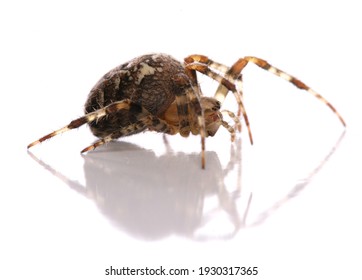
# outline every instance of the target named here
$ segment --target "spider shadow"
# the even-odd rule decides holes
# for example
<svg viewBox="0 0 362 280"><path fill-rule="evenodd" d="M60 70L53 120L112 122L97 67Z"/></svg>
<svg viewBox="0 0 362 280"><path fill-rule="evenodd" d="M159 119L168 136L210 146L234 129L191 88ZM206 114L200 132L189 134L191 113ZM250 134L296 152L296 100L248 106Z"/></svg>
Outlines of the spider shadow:
<svg viewBox="0 0 362 280"><path fill-rule="evenodd" d="M55 176L65 182L69 187L94 201L103 215L114 225L126 233L136 238L146 240L157 240L173 235L178 235L197 240L224 239L229 239L235 236L240 229L258 226L265 222L270 216L303 191L329 160L337 149L345 134L345 130L328 153L306 177L298 181L290 191L259 214L252 220L248 218L249 209L252 202L252 193L247 197L241 194L241 178L237 177L233 191L229 191L225 183L226 176L237 167L236 174L241 175L241 139L237 141L236 149L232 144L230 152L230 161L224 170L216 152L206 151L207 167L204 171L200 166L200 153L189 154L180 152L174 154L169 147L167 153L159 157L152 151L128 142L115 141L93 152L83 156L84 164L85 186L73 180L37 158L28 150L29 155L36 161ZM209 232L200 234L200 229L212 222L218 212L226 213L232 229L225 233L215 236ZM205 201L211 197L216 197L218 204L208 212L204 212ZM240 208L239 202L244 197L245 204Z"/></svg>
<svg viewBox="0 0 362 280"><path fill-rule="evenodd" d="M54 175L66 183L69 187L94 201L103 215L115 226L127 234L139 239L150 240L157 240L173 235L178 235L197 240L222 239L232 238L243 226L247 214L248 204L243 212L238 210L237 203L241 195L240 177L232 191L227 191L224 181L229 172L235 168L240 168L241 140L235 145L231 145L231 158L226 168L223 168L216 152L206 151L207 168L203 170L200 165L200 153L173 153L167 144L168 152L158 157L153 151L128 142L115 141L83 156L84 164L85 186L75 181L41 161L29 152L30 156ZM211 235L198 231L212 222L214 215L221 212L226 213L229 231ZM216 197L218 203L208 212L204 213L204 201L209 197Z"/></svg>
<svg viewBox="0 0 362 280"><path fill-rule="evenodd" d="M125 142L114 142L103 150L99 150L84 157L85 161L84 168L87 189L92 190L96 198L102 202L101 211L120 227L135 236L148 239L157 239L174 234L196 238L194 232L206 222L203 218L203 203L206 197L216 195L222 208L226 211L234 226L233 232L240 227L240 216L236 210L235 201L238 196L238 191L232 195L226 192L224 182L225 173L215 152L206 152L207 162L207 168L203 171L200 166L200 154L170 153L157 157L152 150L147 150L133 144Z"/></svg>

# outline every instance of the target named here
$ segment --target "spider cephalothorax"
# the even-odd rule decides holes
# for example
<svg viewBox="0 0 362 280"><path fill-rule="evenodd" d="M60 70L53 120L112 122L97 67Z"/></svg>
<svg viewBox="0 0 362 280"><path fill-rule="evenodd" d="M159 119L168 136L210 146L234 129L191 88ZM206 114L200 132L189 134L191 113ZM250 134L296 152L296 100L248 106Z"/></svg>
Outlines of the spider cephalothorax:
<svg viewBox="0 0 362 280"><path fill-rule="evenodd" d="M242 114L247 127L251 143L253 143L249 122L242 99L241 83L242 83L241 73L245 66L250 62L290 82L299 88L309 92L328 106L338 117L345 127L345 122L333 106L319 94L294 77L272 66L264 60L254 57L246 57L240 59L230 67L213 61L202 55L193 55L186 57L183 64L166 54L149 54L138 57L111 70L101 78L91 91L85 104L85 115L72 121L68 125L45 136L29 144L28 148L61 133L88 123L93 134L101 139L81 151L86 152L115 139L147 130L160 132L172 135L178 133L186 138L191 133L195 135L201 135L202 157L202 167L205 167L205 137L214 136L221 125L230 132L232 141L235 137L235 129L223 119L223 113L227 115L235 122L235 126L240 129L239 116ZM204 74L217 81L219 85L214 97L204 97L197 81L196 71ZM232 91L236 99L238 106L237 116L229 110L221 110L221 106L229 90Z"/></svg>

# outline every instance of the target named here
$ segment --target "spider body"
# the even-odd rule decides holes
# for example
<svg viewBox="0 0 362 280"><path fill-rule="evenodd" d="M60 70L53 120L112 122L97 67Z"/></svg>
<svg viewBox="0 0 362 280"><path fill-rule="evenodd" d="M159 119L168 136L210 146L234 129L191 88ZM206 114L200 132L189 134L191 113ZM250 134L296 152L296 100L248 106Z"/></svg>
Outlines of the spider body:
<svg viewBox="0 0 362 280"><path fill-rule="evenodd" d="M136 58L113 69L104 75L92 89L89 94L84 109L85 115L70 122L67 126L46 135L28 145L29 148L54 136L88 123L93 134L101 139L81 151L86 152L115 139L148 130L174 135L178 133L186 138L190 133L201 136L202 165L203 169L205 165L205 137L214 136L221 125L230 132L232 142L235 137L235 129L222 118L225 112L235 123L235 128L241 129L239 117L242 114L248 130L250 142L253 143L249 122L242 99L242 69L250 62L288 81L301 89L309 92L329 107L338 117L344 126L345 122L333 106L319 94L294 77L279 69L272 66L264 60L254 57L245 57L240 59L230 67L213 61L204 55L193 55L186 57L183 64L166 54L148 54ZM205 74L219 83L214 97L207 97L203 95L197 81L196 71ZM233 112L226 110L221 110L221 106L229 90L233 93L238 105L237 117Z"/></svg>

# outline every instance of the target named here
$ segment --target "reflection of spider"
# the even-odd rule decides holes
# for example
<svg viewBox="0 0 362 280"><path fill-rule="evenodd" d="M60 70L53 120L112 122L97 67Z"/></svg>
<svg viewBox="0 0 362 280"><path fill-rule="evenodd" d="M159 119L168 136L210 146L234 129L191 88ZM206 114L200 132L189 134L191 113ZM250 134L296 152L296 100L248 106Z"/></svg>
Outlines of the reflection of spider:
<svg viewBox="0 0 362 280"><path fill-rule="evenodd" d="M237 139L235 145L230 145L230 159L224 169L215 151L206 151L209 169L202 171L195 167L195 160L198 155L169 150L158 157L155 152L128 142L113 142L105 149L111 153L94 153L84 158L84 172L85 184L81 184L76 178L71 178L51 164L44 162L29 152L31 157L53 175L68 185L71 189L92 200L106 219L123 232L137 239L150 240L157 240L176 235L199 241L215 239L228 239L232 238L245 227L252 200L252 196L246 188L242 188L241 171L241 139ZM232 178L235 171L237 175L233 183L227 184L226 178ZM181 167L184 172L165 172L162 176L158 175L165 170L179 170ZM124 158L134 159L128 164L124 164ZM223 226L214 228L220 221ZM139 176L139 170L142 170L142 176ZM171 148L166 144L167 149Z"/></svg>
<svg viewBox="0 0 362 280"><path fill-rule="evenodd" d="M151 54L138 57L113 69L103 76L91 91L85 105L85 115L72 121L66 126L47 135L28 145L29 148L45 140L71 129L77 128L84 124L89 123L92 133L101 139L81 151L87 152L114 139L148 130L171 134L179 133L186 138L191 133L195 135L201 134L202 158L202 167L205 167L205 137L215 135L220 125L224 127L230 132L232 141L235 137L235 129L222 119L224 112L235 121L236 126L240 131L240 122L233 112L226 110L219 110L228 92L232 91L238 104L238 117L242 114L247 127L251 144L253 141L248 119L242 99L242 77L241 73L245 66L250 62L288 81L297 87L310 93L327 105L338 117L345 127L345 122L337 111L327 100L296 78L272 66L264 60L254 57L245 57L240 59L230 67L217 63L202 55L192 55L187 57L182 64L168 55L162 54ZM219 86L213 98L203 96L197 81L196 71L206 75L218 82Z"/></svg>

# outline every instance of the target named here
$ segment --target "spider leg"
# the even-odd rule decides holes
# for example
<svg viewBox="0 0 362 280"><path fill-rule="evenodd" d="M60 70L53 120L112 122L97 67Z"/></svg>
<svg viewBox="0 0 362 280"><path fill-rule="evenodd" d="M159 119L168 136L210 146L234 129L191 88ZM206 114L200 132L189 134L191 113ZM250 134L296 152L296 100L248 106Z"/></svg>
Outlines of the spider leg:
<svg viewBox="0 0 362 280"><path fill-rule="evenodd" d="M194 70L208 76L227 88L229 90L233 92L235 96L238 96L239 94L237 91L235 84L231 81L223 77L214 71L210 69L208 65L196 63L186 64L186 69ZM239 107L243 115L248 131L249 137L251 144L253 144L253 140L249 122L247 114L245 110L245 108L241 99L238 101L240 102L240 106Z"/></svg>
<svg viewBox="0 0 362 280"><path fill-rule="evenodd" d="M35 141L31 143L27 146L28 149L35 145L36 145L42 142L55 136L75 128L77 128L87 123L91 122L107 115L108 114L116 112L120 110L131 110L135 109L134 111L139 110L139 106L133 103L130 100L126 99L124 100L115 102L107 106L97 110L89 113L79 118L72 121L66 126L46 135ZM142 112L147 113L145 109L142 108Z"/></svg>
<svg viewBox="0 0 362 280"><path fill-rule="evenodd" d="M198 87L196 77L196 73L194 73L188 69L185 68L186 76L183 74L178 75L172 78L175 84L173 91L175 95L176 106L178 119L178 131L183 137L187 137L191 132L194 134L201 134L201 152L202 168L205 169L205 140L206 134L205 123L203 113L201 106L201 94ZM166 119L170 119L170 112L166 112ZM197 123L199 127L195 127L195 123Z"/></svg>
<svg viewBox="0 0 362 280"><path fill-rule="evenodd" d="M241 58L233 64L230 68L222 64L212 60L205 56L201 55L192 55L185 59L186 63L190 64L196 62L208 65L211 69L215 69L223 74L225 79L231 80L236 86L236 90L234 94L238 104L238 115L240 117L242 110L246 111L242 102L242 77L241 72L247 64L247 61ZM215 93L214 98L218 100L222 104L224 101L229 91L230 90L221 83L219 85ZM228 113L229 115L235 122L235 127L240 133L241 129L241 124L239 120L235 115L232 118L229 110Z"/></svg>
<svg viewBox="0 0 362 280"><path fill-rule="evenodd" d="M235 126L238 131L241 131L241 123L239 118L232 112L228 110L222 110L221 113L225 113L235 122Z"/></svg>
<svg viewBox="0 0 362 280"><path fill-rule="evenodd" d="M189 88L191 86L188 82L187 76L181 74L173 78L175 85L173 92L175 94L175 98L177 110L177 114L179 119L179 133L184 137L188 137L190 133L189 109L188 105L190 100L187 99L189 99L187 94L185 94L185 89Z"/></svg>
<svg viewBox="0 0 362 280"><path fill-rule="evenodd" d="M98 140L91 145L85 148L81 151L81 153L85 153L86 152L91 151L100 146L112 141L112 140L120 138L120 137L129 135L136 132L137 131L142 131L145 127L146 126L142 121L138 121L138 122L132 124L118 131L116 131L105 137L99 140Z"/></svg>
<svg viewBox="0 0 362 280"><path fill-rule="evenodd" d="M222 120L221 123L222 126L228 130L231 136L231 141L234 142L235 140L235 129L226 122L227 121Z"/></svg>
<svg viewBox="0 0 362 280"><path fill-rule="evenodd" d="M237 100L242 100L243 93L242 90L242 77L241 73L247 64L247 61L241 58L237 61L228 69L224 73L226 79L231 79L237 86L236 85L238 95L236 96ZM218 100L220 101L224 101L226 97L229 90L223 85L219 84L214 97ZM239 102L238 116L240 116L242 107Z"/></svg>
<svg viewBox="0 0 362 280"><path fill-rule="evenodd" d="M297 87L298 88L306 91L310 93L330 108L337 116L343 125L343 126L347 126L343 118L342 117L331 103L325 99L325 98L298 79L291 75L271 65L266 61L262 59L256 57L250 56L248 56L244 58L247 62L251 62L255 64L261 68L272 73L281 78L291 83Z"/></svg>
<svg viewBox="0 0 362 280"><path fill-rule="evenodd" d="M210 59L206 56L200 55L191 55L185 59L186 65L192 64L196 64L207 65L208 67L221 73L225 79L230 80L231 78L233 83L238 85L237 89L234 93L236 99L239 106L238 114L239 116L243 105L241 101L242 95L242 82L240 73L246 65L248 63L244 59L240 59L229 68L223 64L217 62ZM218 100L222 105L229 91L229 89L220 83L218 88L215 93L214 98Z"/></svg>
<svg viewBox="0 0 362 280"><path fill-rule="evenodd" d="M93 150L98 147L121 137L122 137L139 132L147 128L150 130L160 132L171 134L176 134L178 130L163 120L150 114L146 116L141 118L137 122L130 124L130 125L112 133L109 135L95 142L91 145L83 149L81 153L87 152Z"/></svg>
<svg viewBox="0 0 362 280"><path fill-rule="evenodd" d="M201 137L201 153L202 169L205 169L205 145L206 131L204 113L201 106L201 98L202 94L198 84L197 79L196 71L192 69L185 67L185 71L193 83L186 91L186 94L189 100L190 107L191 107L197 118L197 123L199 128L199 132ZM193 126L191 131L197 131ZM194 118L191 122L194 127ZM193 114L191 116L193 119Z"/></svg>

